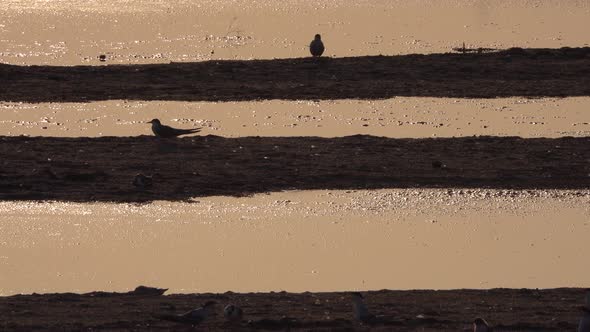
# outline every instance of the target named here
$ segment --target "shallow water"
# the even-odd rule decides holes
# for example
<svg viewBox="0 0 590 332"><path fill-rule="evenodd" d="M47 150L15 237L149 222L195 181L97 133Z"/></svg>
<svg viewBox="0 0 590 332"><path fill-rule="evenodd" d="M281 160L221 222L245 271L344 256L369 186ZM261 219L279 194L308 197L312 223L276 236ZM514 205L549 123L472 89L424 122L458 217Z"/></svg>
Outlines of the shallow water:
<svg viewBox="0 0 590 332"><path fill-rule="evenodd" d="M314 35L320 32L326 45L326 56L340 57L365 55L451 52L452 48L462 46L463 41L468 47L508 48L513 47L574 47L589 46L586 31L590 30L590 5L584 0L521 1L511 0L493 1L371 1L325 0L309 2L297 0L268 2L264 1L225 0L215 1L154 1L146 0L118 1L114 0L98 1L69 0L65 1L9 0L0 2L0 62L15 64L54 64L75 65L79 64L158 63L230 59L264 59L301 57L309 55L307 48ZM99 62L98 57L101 53L107 56L107 62Z"/></svg>
<svg viewBox="0 0 590 332"><path fill-rule="evenodd" d="M211 197L188 203L157 202L149 205L0 202L0 295L36 292L85 292L95 290L128 290L141 283L170 288L172 292L277 291L324 291L358 289L431 289L519 287L587 287L586 240L590 235L590 191L536 191L452 190L313 191L264 194L246 198Z"/></svg>
<svg viewBox="0 0 590 332"><path fill-rule="evenodd" d="M528 99L519 98L479 99L419 98L398 97L393 99L369 101L346 100L326 101L274 101L218 103L198 102L165 102L117 101L82 103L41 103L37 104L0 102L0 131L11 136L21 135L63 137L79 137L151 135L150 125L145 122L157 117L165 124L183 128L203 127L202 135L210 134L228 137L253 136L309 136L332 137L362 134L397 138L452 137L479 135L537 137L558 137L567 136L582 137L590 135L590 118L587 113L590 102L589 97Z"/></svg>

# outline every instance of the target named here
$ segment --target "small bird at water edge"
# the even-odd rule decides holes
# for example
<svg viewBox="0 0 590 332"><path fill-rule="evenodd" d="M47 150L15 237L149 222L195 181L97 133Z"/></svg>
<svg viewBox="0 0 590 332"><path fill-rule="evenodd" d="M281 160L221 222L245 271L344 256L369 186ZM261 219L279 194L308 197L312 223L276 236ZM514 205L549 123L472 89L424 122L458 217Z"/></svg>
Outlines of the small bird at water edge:
<svg viewBox="0 0 590 332"><path fill-rule="evenodd" d="M165 138L170 138L188 134L196 133L200 131L202 128L186 129L179 129L164 125L162 125L159 119L154 119L148 122L152 124L152 130L155 136Z"/></svg>
<svg viewBox="0 0 590 332"><path fill-rule="evenodd" d="M325 49L324 45L321 39L321 35L320 34L316 34L314 39L310 44L309 48L311 53L313 57L318 57L322 55Z"/></svg>

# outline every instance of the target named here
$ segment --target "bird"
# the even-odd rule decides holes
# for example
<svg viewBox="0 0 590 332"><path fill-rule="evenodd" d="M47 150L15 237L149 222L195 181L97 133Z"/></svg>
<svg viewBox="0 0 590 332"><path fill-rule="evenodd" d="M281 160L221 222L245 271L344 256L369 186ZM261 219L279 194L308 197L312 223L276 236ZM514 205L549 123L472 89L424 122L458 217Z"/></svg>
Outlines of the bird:
<svg viewBox="0 0 590 332"><path fill-rule="evenodd" d="M492 328L490 326L484 319L480 318L476 318L473 323L473 332L492 332Z"/></svg>
<svg viewBox="0 0 590 332"><path fill-rule="evenodd" d="M183 314L174 315L166 314L154 315L154 317L159 319L184 323L195 325L201 323L209 317L215 314L216 301L207 301L203 306L185 313Z"/></svg>
<svg viewBox="0 0 590 332"><path fill-rule="evenodd" d="M321 39L321 35L320 34L316 34L313 41L311 42L309 47L311 53L313 57L318 57L322 55L325 49L324 45Z"/></svg>
<svg viewBox="0 0 590 332"><path fill-rule="evenodd" d="M231 323L238 323L242 321L243 314L243 310L238 306L232 304L228 304L224 309L224 316L226 320L227 321Z"/></svg>
<svg viewBox="0 0 590 332"><path fill-rule="evenodd" d="M368 323L373 321L377 318L373 314L369 313L368 309L364 302L362 294L358 292L354 292L350 295L352 296L353 308L354 318L358 321L364 323Z"/></svg>
<svg viewBox="0 0 590 332"><path fill-rule="evenodd" d="M151 287L141 285L137 287L132 291L128 292L128 294L133 295L157 296L163 295L168 289Z"/></svg>
<svg viewBox="0 0 590 332"><path fill-rule="evenodd" d="M202 128L186 129L179 129L164 125L162 125L159 119L154 119L148 122L152 124L152 130L155 136L163 138L169 138L176 137L182 135L190 134L199 132Z"/></svg>
<svg viewBox="0 0 590 332"><path fill-rule="evenodd" d="M582 312L582 317L579 322L578 328L577 332L590 332L590 290L589 290L586 297L586 302L585 306L581 307Z"/></svg>

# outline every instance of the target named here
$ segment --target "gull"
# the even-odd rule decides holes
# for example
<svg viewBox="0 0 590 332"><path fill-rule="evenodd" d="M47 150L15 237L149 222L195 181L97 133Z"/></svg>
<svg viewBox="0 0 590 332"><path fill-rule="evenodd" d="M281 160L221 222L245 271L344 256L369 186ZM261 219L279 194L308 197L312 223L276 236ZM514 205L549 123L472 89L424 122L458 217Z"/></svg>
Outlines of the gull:
<svg viewBox="0 0 590 332"><path fill-rule="evenodd" d="M239 307L235 305L231 304L228 304L224 309L224 316L227 321L231 323L238 323L242 321L243 314L243 310Z"/></svg>
<svg viewBox="0 0 590 332"><path fill-rule="evenodd" d="M179 129L164 125L162 125L159 119L154 119L148 122L152 124L152 130L154 134L158 137L167 138L177 137L177 136L199 132L202 128L186 129Z"/></svg>
<svg viewBox="0 0 590 332"><path fill-rule="evenodd" d="M322 55L325 49L324 45L321 39L321 35L320 34L316 34L314 39L310 44L309 48L311 53L313 57L318 57Z"/></svg>
<svg viewBox="0 0 590 332"><path fill-rule="evenodd" d="M369 313L368 309L363 300L364 299L361 293L355 291L352 295L353 308L354 318L358 321L365 323L372 322L377 318L373 314Z"/></svg>
<svg viewBox="0 0 590 332"><path fill-rule="evenodd" d="M215 314L216 301L207 301L203 306L185 313L184 314L174 315L165 314L163 315L154 315L154 317L159 319L191 324L195 325L201 323L209 317Z"/></svg>
<svg viewBox="0 0 590 332"><path fill-rule="evenodd" d="M480 318L476 318L473 323L473 332L490 332L493 330L492 329L489 325L484 319Z"/></svg>
<svg viewBox="0 0 590 332"><path fill-rule="evenodd" d="M577 332L590 332L590 291L588 291L586 298L586 302L585 306L581 307L581 309L583 312L582 318L580 319Z"/></svg>

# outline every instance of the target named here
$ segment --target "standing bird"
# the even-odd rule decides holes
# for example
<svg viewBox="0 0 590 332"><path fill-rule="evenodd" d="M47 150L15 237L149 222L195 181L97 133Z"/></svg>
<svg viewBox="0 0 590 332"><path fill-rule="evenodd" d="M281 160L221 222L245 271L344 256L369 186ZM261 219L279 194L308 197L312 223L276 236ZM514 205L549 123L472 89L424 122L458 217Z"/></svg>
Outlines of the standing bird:
<svg viewBox="0 0 590 332"><path fill-rule="evenodd" d="M215 311L216 301L207 301L202 307L192 310L183 314L175 315L166 314L162 315L154 315L154 317L159 319L184 323L195 325L201 323L209 317L215 315Z"/></svg>
<svg viewBox="0 0 590 332"><path fill-rule="evenodd" d="M320 34L316 34L314 39L310 44L309 48L311 53L313 57L318 57L322 55L325 49L324 45L321 39L321 35Z"/></svg>
<svg viewBox="0 0 590 332"><path fill-rule="evenodd" d="M354 318L358 321L365 323L373 322L377 318L373 314L369 313L368 309L364 302L362 294L358 292L354 292L352 295L353 308Z"/></svg>
<svg viewBox="0 0 590 332"><path fill-rule="evenodd" d="M588 291L586 298L586 305L580 308L583 312L582 317L580 320L578 327L578 332L590 332L590 291Z"/></svg>
<svg viewBox="0 0 590 332"><path fill-rule="evenodd" d="M476 318L473 323L473 332L492 332L492 328L489 325L484 319L480 318Z"/></svg>
<svg viewBox="0 0 590 332"><path fill-rule="evenodd" d="M161 124L160 120L154 119L148 122L152 124L152 130L154 134L158 137L166 138L170 138L188 134L200 132L201 128L187 129L179 129L164 125Z"/></svg>

